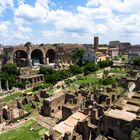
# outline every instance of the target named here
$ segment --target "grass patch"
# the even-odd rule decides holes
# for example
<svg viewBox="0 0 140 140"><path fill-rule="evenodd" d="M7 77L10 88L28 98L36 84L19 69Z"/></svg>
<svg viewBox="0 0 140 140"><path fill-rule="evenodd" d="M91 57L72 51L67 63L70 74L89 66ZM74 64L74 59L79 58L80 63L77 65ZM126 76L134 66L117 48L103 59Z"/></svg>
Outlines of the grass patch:
<svg viewBox="0 0 140 140"><path fill-rule="evenodd" d="M32 111L33 109L29 104L25 104L23 107L24 110L28 112Z"/></svg>
<svg viewBox="0 0 140 140"><path fill-rule="evenodd" d="M46 91L50 94L54 93L54 89L51 89Z"/></svg>
<svg viewBox="0 0 140 140"><path fill-rule="evenodd" d="M83 83L95 83L99 81L99 78L87 77L83 78L85 79L79 80L75 80L73 83L73 84L80 85Z"/></svg>
<svg viewBox="0 0 140 140"><path fill-rule="evenodd" d="M5 98L2 99L3 102L9 102L18 98L22 96L23 94L18 92L16 93L15 93L5 97Z"/></svg>
<svg viewBox="0 0 140 140"><path fill-rule="evenodd" d="M32 120L28 121L27 123L20 127L16 129L12 130L9 131L0 135L0 139L3 140L39 140L40 138L47 130L46 128L40 128L39 130L35 131L31 131L30 129L33 125L37 124L36 121Z"/></svg>

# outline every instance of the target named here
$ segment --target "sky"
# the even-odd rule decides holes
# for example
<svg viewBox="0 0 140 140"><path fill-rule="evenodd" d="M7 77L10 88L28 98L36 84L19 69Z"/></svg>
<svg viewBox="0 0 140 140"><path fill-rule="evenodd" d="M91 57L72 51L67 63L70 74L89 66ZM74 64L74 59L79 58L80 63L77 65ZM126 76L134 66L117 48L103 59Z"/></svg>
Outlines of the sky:
<svg viewBox="0 0 140 140"><path fill-rule="evenodd" d="M24 44L29 41L34 44L47 43L93 43L93 36L99 36L101 44L107 44L113 40L119 40L123 42L130 42L133 44L140 44L140 0L0 0L0 44L8 45L17 44Z"/></svg>

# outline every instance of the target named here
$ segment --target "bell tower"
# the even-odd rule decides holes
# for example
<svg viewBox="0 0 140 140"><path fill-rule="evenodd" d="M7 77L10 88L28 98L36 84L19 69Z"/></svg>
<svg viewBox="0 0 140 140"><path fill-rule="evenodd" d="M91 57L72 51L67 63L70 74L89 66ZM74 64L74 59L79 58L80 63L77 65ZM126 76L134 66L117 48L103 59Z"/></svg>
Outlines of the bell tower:
<svg viewBox="0 0 140 140"><path fill-rule="evenodd" d="M94 39L94 51L98 51L99 41L99 37L95 36Z"/></svg>

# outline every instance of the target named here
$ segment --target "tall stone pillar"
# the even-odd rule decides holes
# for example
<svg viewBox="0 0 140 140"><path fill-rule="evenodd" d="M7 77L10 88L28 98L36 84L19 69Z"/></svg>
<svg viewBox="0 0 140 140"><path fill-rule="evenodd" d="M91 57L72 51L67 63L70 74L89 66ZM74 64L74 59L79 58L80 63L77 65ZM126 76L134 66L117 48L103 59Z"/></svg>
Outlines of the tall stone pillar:
<svg viewBox="0 0 140 140"><path fill-rule="evenodd" d="M9 91L9 84L7 79L6 84L7 91Z"/></svg>
<svg viewBox="0 0 140 140"><path fill-rule="evenodd" d="M49 58L46 58L46 65L49 65Z"/></svg>
<svg viewBox="0 0 140 140"><path fill-rule="evenodd" d="M29 66L33 66L32 61L31 57L30 59L29 57Z"/></svg>
<svg viewBox="0 0 140 140"><path fill-rule="evenodd" d="M43 49L42 51L41 49L41 51L43 55L41 59L41 63L44 64L46 64L46 54Z"/></svg>

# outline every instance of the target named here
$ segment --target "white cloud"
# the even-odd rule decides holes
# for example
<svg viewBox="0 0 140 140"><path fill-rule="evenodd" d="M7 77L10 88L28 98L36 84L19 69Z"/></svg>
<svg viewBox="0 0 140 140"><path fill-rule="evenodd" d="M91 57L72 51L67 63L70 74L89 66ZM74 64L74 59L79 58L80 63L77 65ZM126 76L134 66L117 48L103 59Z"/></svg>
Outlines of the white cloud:
<svg viewBox="0 0 140 140"><path fill-rule="evenodd" d="M7 8L13 8L14 6L14 0L0 0L0 16L4 10L5 11Z"/></svg>
<svg viewBox="0 0 140 140"><path fill-rule="evenodd" d="M15 17L22 18L25 20L32 22L38 21L36 22L42 22L46 21L46 18L48 13L48 9L47 0L38 0L35 2L35 6L33 6L26 4L22 4L16 9L15 10Z"/></svg>
<svg viewBox="0 0 140 140"><path fill-rule="evenodd" d="M17 2L18 6L23 5L25 1L23 0L17 0Z"/></svg>
<svg viewBox="0 0 140 140"><path fill-rule="evenodd" d="M139 10L140 3L139 3L140 1L138 0L88 0L87 4L85 5L88 7L105 7L113 10L117 10L121 12L127 12L131 13L129 12L135 13L133 12L138 12Z"/></svg>
<svg viewBox="0 0 140 140"><path fill-rule="evenodd" d="M43 36L50 39L55 36L56 37L58 37L64 35L64 32L60 31L52 30L54 31L42 31Z"/></svg>
<svg viewBox="0 0 140 140"><path fill-rule="evenodd" d="M55 10L51 8L52 4L51 0L35 0L34 5L30 5L26 3L26 0L16 0L18 3L17 7L13 10L14 14L13 20L10 21L10 25L0 25L0 30L4 29L12 36L13 31L16 29L14 37L22 40L26 40L32 34L34 29L34 36L36 40L38 34L35 34L36 31L41 34L39 41L43 35L45 37L50 41L59 40L59 38L62 42L66 40L70 42L75 41L81 41L78 43L92 41L93 35L98 35L108 41L114 39L118 39L122 38L127 40L134 37L134 35L140 36L140 16L139 7L140 5L139 0L99 0L87 0L87 4L80 6L75 7L75 11L68 11L60 8L56 9L57 5L56 4ZM2 10L0 9L0 14L7 8L14 8L13 0L0 0L0 8L2 7ZM33 26L31 30L31 27L33 24L39 25L37 31Z"/></svg>
<svg viewBox="0 0 140 140"><path fill-rule="evenodd" d="M14 39L21 39L21 40L25 39L29 39L31 37L28 35L24 35L19 32L18 32L11 37Z"/></svg>
<svg viewBox="0 0 140 140"><path fill-rule="evenodd" d="M25 33L32 32L32 29L28 27L26 27L20 26L19 29L19 31Z"/></svg>
<svg viewBox="0 0 140 140"><path fill-rule="evenodd" d="M7 25L3 24L0 24L0 31L1 33L5 33L6 32L7 34L8 29Z"/></svg>
<svg viewBox="0 0 140 140"><path fill-rule="evenodd" d="M0 29L1 37L5 37L6 36L8 32L8 28L9 22L7 21L0 23Z"/></svg>

